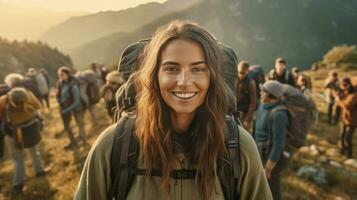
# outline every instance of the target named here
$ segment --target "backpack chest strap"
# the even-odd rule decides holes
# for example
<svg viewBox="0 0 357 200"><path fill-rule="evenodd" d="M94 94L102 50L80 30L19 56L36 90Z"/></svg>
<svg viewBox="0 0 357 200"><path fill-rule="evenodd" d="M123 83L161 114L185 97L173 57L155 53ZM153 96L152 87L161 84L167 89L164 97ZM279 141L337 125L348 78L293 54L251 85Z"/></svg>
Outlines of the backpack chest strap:
<svg viewBox="0 0 357 200"><path fill-rule="evenodd" d="M171 178L176 179L174 180L187 179L195 179L197 174L197 171L195 170L173 170L171 174ZM134 175L145 176L147 171L148 170L142 169L132 169L131 173ZM150 176L162 177L162 171L160 170L152 170L150 174Z"/></svg>

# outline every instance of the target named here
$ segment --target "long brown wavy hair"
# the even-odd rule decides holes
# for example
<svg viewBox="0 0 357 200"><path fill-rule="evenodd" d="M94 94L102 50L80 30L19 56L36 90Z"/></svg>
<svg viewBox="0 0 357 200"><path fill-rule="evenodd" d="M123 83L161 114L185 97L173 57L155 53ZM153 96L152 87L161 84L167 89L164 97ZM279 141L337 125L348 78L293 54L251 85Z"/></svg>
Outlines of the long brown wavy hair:
<svg viewBox="0 0 357 200"><path fill-rule="evenodd" d="M168 191L170 190L170 176L173 169L173 162L175 158L172 138L173 130L170 119L170 109L163 99L160 92L158 78L158 74L161 63L161 57L163 49L172 41L178 39L188 39L197 43L201 46L205 56L205 60L209 68L210 74L210 85L204 102L198 109L196 113L195 118L199 123L197 132L193 136L192 141L192 152L191 159L197 171L196 182L200 191L203 195L203 199L209 199L210 194L214 189L216 174L216 167L217 160L221 154L226 153L224 139L224 114L227 109L227 101L226 88L221 77L222 55L216 40L210 33L196 24L186 21L174 21L160 28L156 32L145 50L142 64L136 76L136 87L138 92L137 99L137 109L136 132L139 141L144 163L147 170L147 179L154 168L162 170L163 178L162 187Z"/></svg>

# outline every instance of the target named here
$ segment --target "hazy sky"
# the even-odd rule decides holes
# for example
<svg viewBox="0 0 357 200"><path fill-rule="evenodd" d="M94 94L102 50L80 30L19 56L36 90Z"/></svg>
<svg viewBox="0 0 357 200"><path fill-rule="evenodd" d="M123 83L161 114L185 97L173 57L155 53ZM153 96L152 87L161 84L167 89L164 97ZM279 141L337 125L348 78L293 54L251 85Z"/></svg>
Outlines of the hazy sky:
<svg viewBox="0 0 357 200"><path fill-rule="evenodd" d="M0 3L14 4L16 5L42 7L60 11L82 11L95 12L109 10L117 10L124 9L129 7L133 7L139 4L151 2L163 2L167 0L0 0Z"/></svg>

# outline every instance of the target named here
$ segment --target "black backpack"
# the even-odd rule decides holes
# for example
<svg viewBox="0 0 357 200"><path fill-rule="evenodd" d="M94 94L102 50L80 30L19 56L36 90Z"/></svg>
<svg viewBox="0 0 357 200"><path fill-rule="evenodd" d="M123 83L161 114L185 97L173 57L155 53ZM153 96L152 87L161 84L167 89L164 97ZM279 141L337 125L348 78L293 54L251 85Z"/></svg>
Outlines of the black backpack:
<svg viewBox="0 0 357 200"><path fill-rule="evenodd" d="M146 46L150 41L152 39L145 39L134 43L130 45L126 48L121 56L118 66L118 70L121 75L126 82L120 87L116 94L117 107L115 113L114 121L118 121L119 117L123 111L128 112L135 110L135 101L136 91L134 81L136 72L142 60L142 55L144 51ZM230 47L224 44L219 42L218 44L223 56L224 62L222 70L222 76L224 80L225 85L228 89L229 103L229 113L236 114L236 102L234 94L237 74L237 68L238 60L234 50Z"/></svg>
<svg viewBox="0 0 357 200"><path fill-rule="evenodd" d="M133 133L136 118L124 116L117 122L115 132L111 157L111 188L108 194L108 200L116 199L117 200L125 200L135 177L139 175L144 176L146 172L144 169L137 169L136 167L139 151L139 145L137 139ZM226 117L226 127L225 131L226 145L228 155L225 155L217 161L217 172L225 199L230 200L235 200L239 199L239 195L237 191L237 186L240 175L240 164L239 127L235 117L228 115ZM171 177L175 179L194 179L196 176L196 170L173 170ZM153 170L150 176L161 176L162 174L160 170Z"/></svg>

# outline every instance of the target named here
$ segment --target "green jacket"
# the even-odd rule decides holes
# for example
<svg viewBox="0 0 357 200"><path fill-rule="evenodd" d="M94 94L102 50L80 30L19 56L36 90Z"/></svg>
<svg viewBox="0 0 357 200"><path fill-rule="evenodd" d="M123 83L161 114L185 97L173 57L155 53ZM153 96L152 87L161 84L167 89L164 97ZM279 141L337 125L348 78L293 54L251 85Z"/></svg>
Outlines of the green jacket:
<svg viewBox="0 0 357 200"><path fill-rule="evenodd" d="M110 167L111 153L113 144L115 125L112 125L103 132L93 145L89 153L83 169L79 184L74 199L77 200L106 200L109 191L111 187L111 176ZM256 145L252 137L241 127L240 132L241 166L241 177L237 187L241 200L272 200L271 194L267 180L265 176L263 168ZM177 199L192 200L203 199L195 183L195 180L171 180L171 190L169 193L165 192L160 188L161 182L161 177L154 177L150 178L145 182L145 176L137 176L134 180L126 200L137 200L141 199L150 200L158 200ZM187 158L182 154L177 154L177 162L173 164L175 169L188 169L188 165ZM219 181L218 176L216 179L216 190L212 192L211 199L216 200L223 200L224 198ZM139 160L138 167L143 169L143 165Z"/></svg>

